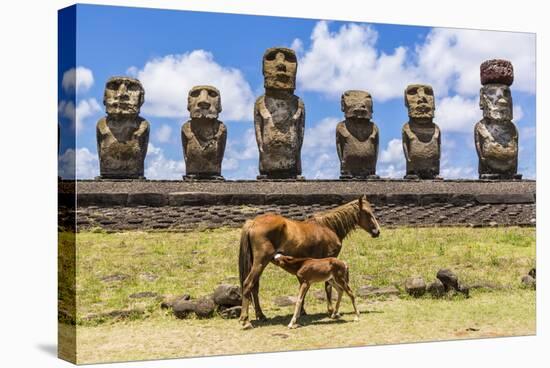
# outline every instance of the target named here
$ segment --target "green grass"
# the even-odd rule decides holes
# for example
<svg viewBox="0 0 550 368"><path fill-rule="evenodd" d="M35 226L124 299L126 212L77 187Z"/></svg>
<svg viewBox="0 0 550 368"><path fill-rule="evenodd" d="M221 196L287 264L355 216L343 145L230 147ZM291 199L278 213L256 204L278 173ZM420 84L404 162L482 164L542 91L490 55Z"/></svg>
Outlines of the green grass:
<svg viewBox="0 0 550 368"><path fill-rule="evenodd" d="M77 234L77 313L79 362L90 362L184 356L330 347L462 338L531 334L535 332L535 291L521 287L520 279L535 263L535 228L400 228L384 230L379 238L375 239L358 230L345 240L340 258L349 263L352 288L356 289L362 285L386 286L394 285L402 289L406 277L420 275L428 282L434 280L438 268L452 268L465 283L492 285L493 289L476 289L471 292L472 297L435 300L427 297L416 299L403 295L399 298L359 301L363 319L358 323L337 323L325 318L326 305L311 295L314 291L323 289L320 284L313 286L306 300L306 309L313 315L303 320L305 327L292 332L285 329L293 307L277 307L272 303L276 296L297 295L298 287L295 277L271 265L266 268L261 280L260 296L264 311L270 319L269 323L251 331L240 331L237 322L216 317L209 320L177 320L169 312L160 309L160 298L132 299L129 294L151 290L161 295L190 293L194 298L209 294L221 282L238 284L238 252L240 231L236 229L221 229L190 233L134 232L117 233L85 232ZM145 312L124 320L112 318L88 318L92 315L139 308ZM141 339L156 335L159 341L137 350ZM127 275L123 281L104 282L100 278L115 274ZM352 311L349 300L344 297L341 309L344 313ZM252 337L267 341L256 346L246 342ZM156 280L148 281L142 276L146 273L158 276ZM121 345L121 336L133 336ZM351 320L351 315L344 315L344 321ZM171 347L172 338L180 342ZM287 338L281 338L278 333L287 334Z"/></svg>

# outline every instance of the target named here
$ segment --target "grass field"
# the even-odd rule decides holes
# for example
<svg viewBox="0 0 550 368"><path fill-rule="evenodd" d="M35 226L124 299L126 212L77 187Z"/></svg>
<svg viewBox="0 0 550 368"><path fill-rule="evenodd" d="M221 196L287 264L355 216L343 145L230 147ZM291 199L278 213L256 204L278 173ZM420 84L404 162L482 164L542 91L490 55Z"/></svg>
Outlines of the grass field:
<svg viewBox="0 0 550 368"><path fill-rule="evenodd" d="M400 228L384 230L379 238L373 240L364 231L357 231L345 240L340 258L349 263L352 288L356 289L362 285L383 286L395 285L402 290L406 277L418 275L431 282L439 268L451 268L467 284L483 285L488 287L472 290L470 299L459 296L434 300L427 296L415 300L403 294L397 298L359 299L361 321L352 323L351 304L344 296L341 309L345 316L337 322L326 318L326 305L311 295L322 288L320 284L313 287L306 299L307 316L301 321L304 327L294 330L286 329L293 307L278 307L272 302L277 296L297 294L297 282L294 277L271 265L267 268L262 277L260 296L268 321L249 331L241 331L236 320L225 320L219 317L203 320L193 318L178 320L169 312L160 308L160 295L177 295L188 293L194 298L210 294L219 283L239 284L237 266L239 229L229 229L184 233L137 232L107 233L86 232L77 234L77 329L78 363L84 363L270 351L368 345L391 343L535 334L535 291L521 287L520 279L535 263L535 228ZM130 298L131 294L147 291L157 293L159 297ZM140 311L120 318L112 311ZM70 242L69 236L62 235L61 241Z"/></svg>

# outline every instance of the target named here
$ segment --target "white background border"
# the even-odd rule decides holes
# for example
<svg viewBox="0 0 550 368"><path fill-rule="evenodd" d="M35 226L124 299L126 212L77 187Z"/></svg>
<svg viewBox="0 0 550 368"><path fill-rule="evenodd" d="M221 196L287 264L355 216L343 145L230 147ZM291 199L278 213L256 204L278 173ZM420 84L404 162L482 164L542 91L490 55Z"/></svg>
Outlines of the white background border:
<svg viewBox="0 0 550 368"><path fill-rule="evenodd" d="M0 153L1 161L0 183L1 187L0 278L0 338L0 365L4 367L24 366L44 368L70 366L55 357L57 333L56 293L57 146L57 10L73 3L59 0L37 1L8 1L1 4L0 103L2 114ZM375 2L342 0L326 2L316 1L277 0L185 1L164 0L112 1L89 1L89 3L299 17L402 24L533 32L537 33L537 185L543 189L548 182L543 158L549 147L542 147L542 137L549 137L548 130L548 81L550 38L549 18L542 1L523 0L514 2L494 1L379 1ZM525 366L536 367L549 363L543 347L549 335L547 273L543 263L548 262L548 220L537 210L537 272L539 280L537 294L537 336L339 349L141 362L117 364L116 367L273 367L315 364L320 367L382 365L437 367L494 366L510 367ZM537 192L538 209L549 203L544 190Z"/></svg>

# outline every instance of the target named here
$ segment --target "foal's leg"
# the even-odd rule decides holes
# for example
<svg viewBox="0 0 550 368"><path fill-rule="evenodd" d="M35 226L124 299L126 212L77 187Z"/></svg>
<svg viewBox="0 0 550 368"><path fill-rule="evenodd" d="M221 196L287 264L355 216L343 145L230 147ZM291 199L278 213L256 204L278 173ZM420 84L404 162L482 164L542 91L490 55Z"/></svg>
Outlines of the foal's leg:
<svg viewBox="0 0 550 368"><path fill-rule="evenodd" d="M353 292L348 283L344 283L343 286L343 288L346 293L350 298L351 299L355 314L356 314L354 321L359 321L359 318L360 314L356 306L355 297Z"/></svg>
<svg viewBox="0 0 550 368"><path fill-rule="evenodd" d="M288 326L288 328L293 329L298 327L297 320L299 318L301 309L304 299L305 295L307 292L310 286L307 282L302 282L300 286L300 289L297 302L296 303L294 314L292 319Z"/></svg>
<svg viewBox="0 0 550 368"><path fill-rule="evenodd" d="M327 310L329 315L332 315L333 311L334 311L332 303L332 286L330 282L326 281L325 284L325 289L327 301Z"/></svg>
<svg viewBox="0 0 550 368"><path fill-rule="evenodd" d="M340 314L338 313L341 300L343 292L342 288L337 284L336 283L334 284L336 291L337 289L337 299L336 303L335 308L331 316L331 318L335 319L340 318Z"/></svg>

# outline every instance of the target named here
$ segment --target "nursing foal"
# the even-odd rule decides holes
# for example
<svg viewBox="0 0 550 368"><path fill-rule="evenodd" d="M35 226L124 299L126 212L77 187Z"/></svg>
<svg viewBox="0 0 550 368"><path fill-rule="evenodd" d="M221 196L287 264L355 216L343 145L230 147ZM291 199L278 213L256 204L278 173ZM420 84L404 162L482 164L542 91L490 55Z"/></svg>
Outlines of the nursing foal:
<svg viewBox="0 0 550 368"><path fill-rule="evenodd" d="M305 296L311 284L318 282L327 282L337 290L337 300L334 311L332 313L331 318L340 318L338 312L343 292L345 292L351 299L356 316L355 321L359 321L359 313L356 306L354 294L349 285L349 269L346 263L333 257L317 259L311 258L295 258L277 253L274 258L273 262L288 272L297 276L300 283L300 289L293 317L287 328L295 328L299 326L297 323Z"/></svg>

